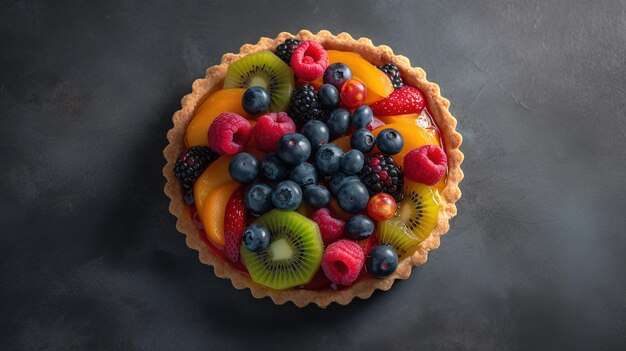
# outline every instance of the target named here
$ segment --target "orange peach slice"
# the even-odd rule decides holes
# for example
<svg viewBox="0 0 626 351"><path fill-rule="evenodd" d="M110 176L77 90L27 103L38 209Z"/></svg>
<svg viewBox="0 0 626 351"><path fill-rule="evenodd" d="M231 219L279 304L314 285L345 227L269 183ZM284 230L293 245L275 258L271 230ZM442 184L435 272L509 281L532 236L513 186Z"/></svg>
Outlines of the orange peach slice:
<svg viewBox="0 0 626 351"><path fill-rule="evenodd" d="M188 147L197 146L208 146L208 141L207 137L209 127L218 115L224 112L233 112L247 118L251 117L244 111L241 103L243 94L246 89L238 88L232 89L224 89L216 91L205 99L197 109L193 118L187 128L185 137L186 143Z"/></svg>
<svg viewBox="0 0 626 351"><path fill-rule="evenodd" d="M225 243L224 232L224 222L226 205L230 197L239 186L238 182L232 181L228 181L228 182L218 187L210 192L205 199L205 205L201 216L208 239L214 244L223 247Z"/></svg>
<svg viewBox="0 0 626 351"><path fill-rule="evenodd" d="M353 78L363 82L367 88L366 98L363 104L368 105L383 99L393 92L394 88L388 76L378 68L362 57L357 53L334 50L327 50L329 61L329 65L333 63L343 63L349 67L353 75ZM323 78L319 78L311 83L315 86L321 86Z"/></svg>

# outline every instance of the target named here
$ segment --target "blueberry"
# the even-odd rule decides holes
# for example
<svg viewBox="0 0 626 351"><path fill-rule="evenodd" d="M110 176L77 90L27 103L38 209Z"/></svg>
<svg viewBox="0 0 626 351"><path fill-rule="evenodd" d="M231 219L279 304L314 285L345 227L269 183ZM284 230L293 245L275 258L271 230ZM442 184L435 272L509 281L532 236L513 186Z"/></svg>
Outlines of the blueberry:
<svg viewBox="0 0 626 351"><path fill-rule="evenodd" d="M245 192L244 197L244 202L248 210L252 213L256 215L260 215L272 209L272 188L267 184L260 182L255 182L248 186Z"/></svg>
<svg viewBox="0 0 626 351"><path fill-rule="evenodd" d="M337 195L339 191L344 184L348 182L356 181L360 181L359 177L355 175L348 175L342 172L338 172L334 175L333 175L329 183L329 187L331 192L333 195Z"/></svg>
<svg viewBox="0 0 626 351"><path fill-rule="evenodd" d="M369 106L365 105L362 105L357 108L352 115L351 123L354 127L358 129L367 127L373 120L373 112Z"/></svg>
<svg viewBox="0 0 626 351"><path fill-rule="evenodd" d="M323 77L323 82L326 83L331 84L337 88L337 89L341 89L344 83L351 79L352 79L352 73L349 67L342 63L334 63L329 65L325 71Z"/></svg>
<svg viewBox="0 0 626 351"><path fill-rule="evenodd" d="M329 117L326 122L329 129L330 135L329 140L333 140L346 133L348 129L350 122L350 113L347 109L339 108L332 111Z"/></svg>
<svg viewBox="0 0 626 351"><path fill-rule="evenodd" d="M245 229L242 238L243 243L248 250L255 253L259 253L268 247L270 242L270 232L267 228L257 224L252 224Z"/></svg>
<svg viewBox="0 0 626 351"><path fill-rule="evenodd" d="M369 194L366 186L362 182L358 181L345 183L340 189L337 195L337 198L340 208L347 212L356 213L361 211L366 208L369 198Z"/></svg>
<svg viewBox="0 0 626 351"><path fill-rule="evenodd" d="M323 107L330 110L338 107L340 102L340 97L338 89L334 85L328 84L324 84L319 88L318 96L319 100Z"/></svg>
<svg viewBox="0 0 626 351"><path fill-rule="evenodd" d="M241 152L233 157L229 165L229 172L231 177L236 181L241 184L247 184L251 182L256 179L259 173L259 162L257 158L253 155L249 153L245 152Z"/></svg>
<svg viewBox="0 0 626 351"><path fill-rule="evenodd" d="M258 86L252 86L245 91L242 98L242 106L244 110L248 113L252 115L259 115L264 113L268 110L271 101L270 94L265 88Z"/></svg>
<svg viewBox="0 0 626 351"><path fill-rule="evenodd" d="M327 206L330 201L330 192L324 186L320 185L313 184L305 187L303 191L303 199L306 204L315 209L323 208Z"/></svg>
<svg viewBox="0 0 626 351"><path fill-rule="evenodd" d="M267 153L261 162L261 170L264 175L271 180L282 180L286 178L289 172L288 166L283 162L280 159L276 153Z"/></svg>
<svg viewBox="0 0 626 351"><path fill-rule="evenodd" d="M376 143L379 150L385 154L392 155L399 153L402 149L404 145L404 141L402 136L396 129L390 128L386 128L381 131L378 135L376 139Z"/></svg>
<svg viewBox="0 0 626 351"><path fill-rule="evenodd" d="M346 224L346 230L345 232L347 237L353 240L360 240L364 239L368 237L374 232L375 226L374 221L369 217L365 215L358 215L350 218Z"/></svg>
<svg viewBox="0 0 626 351"><path fill-rule="evenodd" d="M301 189L298 184L293 181L289 180L285 180L277 184L275 188L272 193L271 198L272 204L277 208L283 210L293 210L297 209L300 205L302 200L302 193Z"/></svg>
<svg viewBox="0 0 626 351"><path fill-rule="evenodd" d="M341 159L344 153L342 149L335 144L327 144L320 147L317 152L316 157L316 164L319 171L323 174L328 175L332 175L339 171L341 167Z"/></svg>
<svg viewBox="0 0 626 351"><path fill-rule="evenodd" d="M328 143L329 139L329 128L325 123L318 120L310 120L302 127L301 132L309 141L311 145L313 155L317 151L320 146Z"/></svg>
<svg viewBox="0 0 626 351"><path fill-rule="evenodd" d="M277 153L280 159L287 164L292 165L298 165L308 159L311 153L311 145L308 139L304 135L297 133L291 133L282 136L279 140L277 149Z"/></svg>
<svg viewBox="0 0 626 351"><path fill-rule="evenodd" d="M351 136L350 140L350 144L353 149L357 149L363 153L369 153L373 148L375 143L375 139L373 133L367 129L363 128L358 130Z"/></svg>
<svg viewBox="0 0 626 351"><path fill-rule="evenodd" d="M366 266L367 270L372 276L380 278L386 277L394 272L398 265L398 254L388 245L381 245L373 248L368 254L366 258Z"/></svg>
<svg viewBox="0 0 626 351"><path fill-rule="evenodd" d="M362 168L364 164L364 156L362 152L356 149L352 149L347 152L343 156L341 160L341 168L344 173L349 174L355 174L359 172Z"/></svg>
<svg viewBox="0 0 626 351"><path fill-rule="evenodd" d="M302 187L313 184L317 183L318 177L317 171L315 167L309 163L305 162L294 167L289 173L289 178L294 181L300 186Z"/></svg>

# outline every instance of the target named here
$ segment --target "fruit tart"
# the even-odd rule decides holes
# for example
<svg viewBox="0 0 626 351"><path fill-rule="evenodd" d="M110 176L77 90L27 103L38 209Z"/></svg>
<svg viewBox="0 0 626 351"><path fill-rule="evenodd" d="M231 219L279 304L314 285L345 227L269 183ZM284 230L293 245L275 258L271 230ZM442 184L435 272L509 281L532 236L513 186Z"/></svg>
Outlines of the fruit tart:
<svg viewBox="0 0 626 351"><path fill-rule="evenodd" d="M324 30L316 34L303 30L296 34L281 33L275 39L263 38L255 45L244 44L238 54L224 54L221 64L208 68L205 78L193 82L193 91L182 99L182 108L173 117L174 126L167 134L169 145L163 150L167 163L163 170L171 213L178 218L177 229L186 235L187 246L199 252L200 261L214 267L216 276L230 279L235 289L249 288L256 298L269 296L277 305L290 301L300 307L312 303L324 308L331 303L348 304L354 297L367 298L377 289L388 290L396 279L408 279L412 267L426 262L428 251L439 247L440 236L449 229L449 220L456 215L455 202L462 196L458 186L463 176L460 166L464 156L458 149L463 138L455 131L456 121L448 111L449 101L441 97L438 86L427 81L422 68L412 68L407 57L395 55L388 46L375 46L366 37L356 40L344 32L336 36Z"/></svg>

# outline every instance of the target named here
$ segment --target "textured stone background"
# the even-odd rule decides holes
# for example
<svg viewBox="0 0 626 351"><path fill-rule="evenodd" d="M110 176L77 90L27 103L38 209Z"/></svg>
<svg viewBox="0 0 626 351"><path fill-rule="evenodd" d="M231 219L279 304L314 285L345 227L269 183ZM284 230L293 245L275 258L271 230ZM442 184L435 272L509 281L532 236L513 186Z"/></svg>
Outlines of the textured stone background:
<svg viewBox="0 0 626 351"><path fill-rule="evenodd" d="M626 349L626 218L626 11L625 1L487 1L473 2L427 1L297 1L278 6L272 1L164 1L91 1L2 1L0 7L0 229L0 349L314 349L335 350L400 349L487 350ZM161 173L166 134L181 97L190 91L191 83L226 52L237 51L240 45L285 30L294 32L302 28L349 32L390 46L426 70L431 80L440 84L464 135L465 171L458 217L427 264L414 270L410 280L397 283L391 291L342 307L298 309L292 305L274 306L268 299L258 300L213 276L212 269L199 263L195 252L188 249L168 212Z"/></svg>

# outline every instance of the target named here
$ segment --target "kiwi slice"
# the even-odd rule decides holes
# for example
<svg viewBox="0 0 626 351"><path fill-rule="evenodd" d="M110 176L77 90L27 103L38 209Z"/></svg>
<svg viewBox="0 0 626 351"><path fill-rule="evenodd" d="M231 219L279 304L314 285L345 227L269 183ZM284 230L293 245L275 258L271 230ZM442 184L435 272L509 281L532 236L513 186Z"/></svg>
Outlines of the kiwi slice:
<svg viewBox="0 0 626 351"><path fill-rule="evenodd" d="M394 248L400 259L411 255L416 251L421 240L412 233L402 219L397 215L386 221L378 221L376 227L376 235L380 243L380 244L389 245Z"/></svg>
<svg viewBox="0 0 626 351"><path fill-rule="evenodd" d="M419 238L420 242L426 239L430 234L438 222L439 205L436 199L436 193L429 186L419 183L407 180L405 183L403 191L404 195L404 199L400 205L399 214L408 228L415 236Z"/></svg>
<svg viewBox="0 0 626 351"><path fill-rule="evenodd" d="M248 270L253 281L268 287L279 290L304 285L310 282L320 267L324 248L318 225L314 222L297 212L274 209L259 217L254 223L267 227L271 234L271 240L269 246L264 250L258 253L253 253L247 250L243 244L240 250L245 265Z"/></svg>
<svg viewBox="0 0 626 351"><path fill-rule="evenodd" d="M259 86L268 90L270 94L271 100L269 112L278 112L287 110L294 87L294 77L291 68L272 52L268 51L259 52L247 55L229 66L224 83L224 88L248 88L252 86Z"/></svg>

